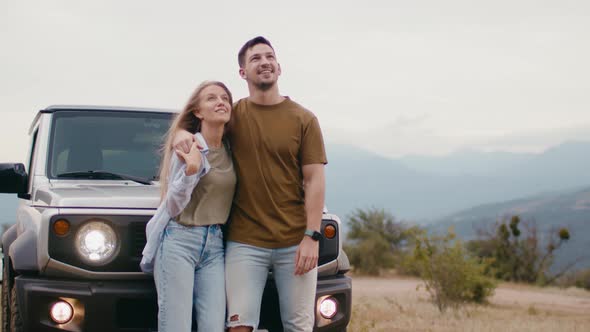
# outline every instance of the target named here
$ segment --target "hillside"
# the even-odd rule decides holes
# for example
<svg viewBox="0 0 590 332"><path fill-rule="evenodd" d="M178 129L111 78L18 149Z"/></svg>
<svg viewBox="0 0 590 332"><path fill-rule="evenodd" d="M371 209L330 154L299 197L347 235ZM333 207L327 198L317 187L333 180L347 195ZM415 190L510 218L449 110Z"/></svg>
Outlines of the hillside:
<svg viewBox="0 0 590 332"><path fill-rule="evenodd" d="M584 187L567 190L551 192L520 199L491 204L487 204L471 208L439 219L431 224L430 229L436 232L442 232L452 226L460 237L467 240L475 237L477 230L488 229L497 220L505 216L519 215L523 220L534 221L541 231L545 231L559 227L566 227L570 230L571 238L563 247L556 252L556 262L554 268L558 269L573 260L581 260L575 267L579 268L590 267L590 221L590 187Z"/></svg>

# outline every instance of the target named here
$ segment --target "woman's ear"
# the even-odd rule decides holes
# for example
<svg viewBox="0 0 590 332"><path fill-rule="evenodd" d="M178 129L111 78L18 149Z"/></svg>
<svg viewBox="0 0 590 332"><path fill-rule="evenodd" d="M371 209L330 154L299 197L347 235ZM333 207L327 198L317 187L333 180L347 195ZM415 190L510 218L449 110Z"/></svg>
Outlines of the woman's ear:
<svg viewBox="0 0 590 332"><path fill-rule="evenodd" d="M197 109L192 112L194 116L200 120L203 120L203 116L199 113L198 109Z"/></svg>

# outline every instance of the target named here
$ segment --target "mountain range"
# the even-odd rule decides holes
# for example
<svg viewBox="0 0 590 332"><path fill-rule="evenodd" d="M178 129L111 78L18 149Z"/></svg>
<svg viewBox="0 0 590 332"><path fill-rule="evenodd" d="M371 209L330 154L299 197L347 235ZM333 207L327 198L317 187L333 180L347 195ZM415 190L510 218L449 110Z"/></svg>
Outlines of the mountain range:
<svg viewBox="0 0 590 332"><path fill-rule="evenodd" d="M461 152L441 157L424 157L414 156L395 159L390 159L349 146L333 145L327 147L329 163L326 170L327 184L326 200L328 209L344 217L356 208L378 207L388 210L399 219L409 220L421 223L429 223L443 216L471 207L488 203L506 201L550 191L563 190L590 184L590 142L567 142L537 154L526 154L491 152Z"/></svg>
<svg viewBox="0 0 590 332"><path fill-rule="evenodd" d="M440 218L428 226L430 232L443 233L452 226L456 234L464 240L469 240L477 237L478 231L493 231L493 226L497 221L517 215L526 223L533 223L537 226L541 239L552 231L565 227L569 230L571 238L560 249L555 252L555 260L552 268L557 271L570 263L575 262L577 268L590 268L590 228L590 186L568 190L549 192L525 198L503 202L483 205L471 208Z"/></svg>

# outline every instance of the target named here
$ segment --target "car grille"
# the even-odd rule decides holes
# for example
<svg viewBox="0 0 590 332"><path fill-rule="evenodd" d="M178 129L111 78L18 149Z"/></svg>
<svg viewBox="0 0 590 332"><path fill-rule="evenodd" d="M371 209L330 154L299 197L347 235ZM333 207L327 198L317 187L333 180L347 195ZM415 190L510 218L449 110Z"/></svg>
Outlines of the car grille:
<svg viewBox="0 0 590 332"><path fill-rule="evenodd" d="M145 231L146 223L140 222L134 222L129 225L129 234L130 240L129 255L141 259L143 249L146 243L146 235Z"/></svg>

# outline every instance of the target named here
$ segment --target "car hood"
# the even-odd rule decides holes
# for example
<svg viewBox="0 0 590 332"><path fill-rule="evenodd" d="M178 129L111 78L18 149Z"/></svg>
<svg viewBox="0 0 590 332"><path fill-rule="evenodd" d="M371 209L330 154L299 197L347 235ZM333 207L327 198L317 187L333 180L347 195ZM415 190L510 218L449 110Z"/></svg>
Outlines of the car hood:
<svg viewBox="0 0 590 332"><path fill-rule="evenodd" d="M120 182L116 183L104 183L100 184L90 183L68 183L52 184L44 188L39 188L36 192L34 197L35 201L41 204L56 207L89 208L124 208L147 209L156 209L160 201L160 189L159 185L143 185L127 182Z"/></svg>

